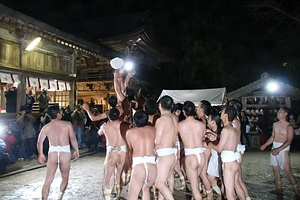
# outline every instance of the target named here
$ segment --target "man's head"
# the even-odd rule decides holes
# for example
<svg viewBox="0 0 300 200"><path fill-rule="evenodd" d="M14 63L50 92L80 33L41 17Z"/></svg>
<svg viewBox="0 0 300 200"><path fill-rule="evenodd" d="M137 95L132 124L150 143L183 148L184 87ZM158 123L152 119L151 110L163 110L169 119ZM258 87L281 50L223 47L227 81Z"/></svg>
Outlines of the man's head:
<svg viewBox="0 0 300 200"><path fill-rule="evenodd" d="M209 116L207 122L207 126L211 129L216 126L217 127L221 126L221 120L220 115L216 112L212 112Z"/></svg>
<svg viewBox="0 0 300 200"><path fill-rule="evenodd" d="M47 112L48 114L51 118L52 119L61 119L62 117L62 112L59 107L60 106L56 106L56 105L54 106L50 106L47 108Z"/></svg>
<svg viewBox="0 0 300 200"><path fill-rule="evenodd" d="M277 118L280 120L287 120L289 117L290 113L290 109L286 107L282 107L278 110L277 114Z"/></svg>
<svg viewBox="0 0 300 200"><path fill-rule="evenodd" d="M111 96L108 98L108 102L111 108L112 106L112 108L116 107L117 103L117 97L113 96Z"/></svg>
<svg viewBox="0 0 300 200"><path fill-rule="evenodd" d="M221 118L223 122L229 121L230 122L234 122L232 121L236 118L237 114L237 110L234 106L228 105L226 106L222 109Z"/></svg>
<svg viewBox="0 0 300 200"><path fill-rule="evenodd" d="M228 105L233 106L236 108L238 113L240 113L241 112L243 108L242 103L240 100L236 99L233 99L229 101L228 104Z"/></svg>
<svg viewBox="0 0 300 200"><path fill-rule="evenodd" d="M182 111L183 105L182 103L177 103L173 106L172 110L172 114L173 113L177 116L179 116L180 115Z"/></svg>
<svg viewBox="0 0 300 200"><path fill-rule="evenodd" d="M118 109L114 108L113 108L109 110L108 115L110 120L113 121L118 120L119 119L119 115L120 113Z"/></svg>
<svg viewBox="0 0 300 200"><path fill-rule="evenodd" d="M148 121L148 116L145 111L141 110L138 110L134 115L134 122L137 128L138 127L142 127L146 125L147 125Z"/></svg>
<svg viewBox="0 0 300 200"><path fill-rule="evenodd" d="M157 112L158 106L155 100L151 99L147 99L145 103L145 108L144 106L145 112L149 115L153 115Z"/></svg>
<svg viewBox="0 0 300 200"><path fill-rule="evenodd" d="M171 110L173 106L173 100L170 96L166 95L166 96L161 97L159 101L159 108L167 111L171 111Z"/></svg>
<svg viewBox="0 0 300 200"><path fill-rule="evenodd" d="M182 109L185 115L188 116L193 116L195 112L195 107L194 103L190 101L185 101L187 102L184 102Z"/></svg>
<svg viewBox="0 0 300 200"><path fill-rule="evenodd" d="M210 102L206 100L201 100L203 101L200 101L196 109L196 114L197 112L198 117L200 117L200 118L205 116L206 115L207 117L210 113L211 109L211 104Z"/></svg>

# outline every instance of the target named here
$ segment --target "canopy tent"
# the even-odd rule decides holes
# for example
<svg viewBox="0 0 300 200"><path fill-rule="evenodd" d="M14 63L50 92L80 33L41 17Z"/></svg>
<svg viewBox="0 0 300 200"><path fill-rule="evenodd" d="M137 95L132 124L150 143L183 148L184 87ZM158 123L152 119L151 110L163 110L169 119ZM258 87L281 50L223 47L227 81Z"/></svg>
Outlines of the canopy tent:
<svg viewBox="0 0 300 200"><path fill-rule="evenodd" d="M183 103L186 101L190 101L197 105L201 100L205 100L209 101L212 105L223 105L226 101L226 88L215 88L211 89L204 89L184 90L163 90L159 97L159 99L164 96L168 95L173 98L174 102L177 103Z"/></svg>

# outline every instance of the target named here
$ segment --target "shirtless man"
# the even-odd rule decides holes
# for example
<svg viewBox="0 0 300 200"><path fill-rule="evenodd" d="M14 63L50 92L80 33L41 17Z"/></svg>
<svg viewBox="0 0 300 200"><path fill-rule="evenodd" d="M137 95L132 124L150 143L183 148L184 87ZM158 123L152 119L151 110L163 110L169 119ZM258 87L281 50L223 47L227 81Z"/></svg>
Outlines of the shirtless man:
<svg viewBox="0 0 300 200"><path fill-rule="evenodd" d="M127 149L126 148L126 144L121 135L120 131L120 127L121 121L118 120L119 116L119 110L113 107L108 113L108 115L110 122L106 123L107 124L102 125L98 133L100 135L104 134L106 138L107 143L106 152L106 156L104 164L104 180L103 193L105 200L109 200L111 192L110 183L111 177L116 168L116 173L117 193L117 197L119 197L121 192L120 183L121 174L125 160L126 153Z"/></svg>
<svg viewBox="0 0 300 200"><path fill-rule="evenodd" d="M176 117L171 113L171 111L173 104L173 99L169 96L163 96L159 101L159 110L162 116L157 120L155 125L156 129L155 147L158 158L157 159L157 177L155 183L156 188L160 191L159 199L163 199L163 196L167 200L174 200L173 194L174 182L174 178L173 173L177 158L177 150L175 147L175 143L178 132L177 127L178 126Z"/></svg>
<svg viewBox="0 0 300 200"><path fill-rule="evenodd" d="M186 172L187 176L190 181L192 190L193 198L196 200L201 200L202 197L199 191L199 177L202 171L205 164L205 158L203 145L203 141L206 131L206 127L204 123L195 119L194 117L195 109L195 104L189 101L186 101L183 106L183 113L186 119L178 123L178 130L183 142L185 154L185 162Z"/></svg>
<svg viewBox="0 0 300 200"><path fill-rule="evenodd" d="M237 144L237 136L236 132L231 123L235 118L237 114L236 108L232 106L226 106L222 111L221 115L221 119L223 122L224 127L223 128L220 135L220 140L217 146L209 142L209 147L221 153L221 157L223 164L224 162L223 176L227 199L230 200L235 200L235 188L237 193L240 193L242 189L240 185L236 185L240 182L235 182L238 178L238 174L239 166L238 161L239 157L239 153L236 152ZM246 198L241 198L239 199L243 200Z"/></svg>
<svg viewBox="0 0 300 200"><path fill-rule="evenodd" d="M130 183L128 193L128 200L137 200L140 191L142 190L142 200L150 200L150 194L149 189L154 183L156 176L157 171L156 166L154 146L155 136L155 127L147 125L148 121L148 117L145 111L139 110L134 115L134 121L135 127L127 131L126 137L129 149L133 150L132 157L133 162L132 165L132 171Z"/></svg>
<svg viewBox="0 0 300 200"><path fill-rule="evenodd" d="M294 136L293 128L291 124L287 120L289 113L289 109L284 107L283 107L278 110L277 117L279 121L273 124L273 128L272 135L265 144L262 145L260 149L262 152L265 148L271 144L273 145L270 157L270 163L272 166L275 179L276 190L271 191L271 193L278 194L282 194L283 190L281 181L280 172L280 168L284 170L285 173L292 185L294 191L299 198L300 196L300 192L298 184L296 179L291 171L291 166L289 154L290 146Z"/></svg>
<svg viewBox="0 0 300 200"><path fill-rule="evenodd" d="M242 157L245 151L245 145L240 144L241 132L241 124L240 120L238 116L239 114L242 110L242 102L236 99L232 99L229 103L229 105L234 106L237 110L238 115L237 116L233 121L233 126L236 131L237 135L237 151L240 155L239 161L238 163L240 164L239 171L239 177L237 181L239 181L239 183L241 186L243 190L243 193L240 194L239 198L244 198L245 195L246 200L251 200L247 187L245 183L242 178L242 165L241 167L242 161Z"/></svg>
<svg viewBox="0 0 300 200"><path fill-rule="evenodd" d="M204 155L206 156L205 163L205 164L201 173L201 179L203 183L205 189L204 192L205 193L207 194L207 198L211 199L213 198L213 194L211 185L210 183L206 172L208 167L208 163L210 159L211 153L210 149L208 148L207 147L206 143L203 143L204 147L206 147L204 151ZM196 109L196 113L197 115L203 123L207 126L207 120L211 110L211 104L210 102L206 100L201 100L203 101L200 101ZM201 184L198 185L201 186ZM202 189L200 188L199 188L200 190Z"/></svg>
<svg viewBox="0 0 300 200"><path fill-rule="evenodd" d="M72 146L75 151L73 155L75 159L79 159L79 151L77 142L71 122L61 121L62 116L62 112L58 106L50 106L48 109L48 114L53 120L43 127L39 135L37 143L37 147L39 155L38 162L41 164L45 162L45 156L43 153L43 142L47 136L48 138L50 147L49 148L48 158L47 165L47 170L45 182L42 189L42 198L43 200L48 198L51 183L53 182L54 176L57 169L58 165L61 172L62 180L60 187L60 194L58 199L62 199L64 193L67 187L68 183L71 160L71 156L70 145L69 141L71 141Z"/></svg>

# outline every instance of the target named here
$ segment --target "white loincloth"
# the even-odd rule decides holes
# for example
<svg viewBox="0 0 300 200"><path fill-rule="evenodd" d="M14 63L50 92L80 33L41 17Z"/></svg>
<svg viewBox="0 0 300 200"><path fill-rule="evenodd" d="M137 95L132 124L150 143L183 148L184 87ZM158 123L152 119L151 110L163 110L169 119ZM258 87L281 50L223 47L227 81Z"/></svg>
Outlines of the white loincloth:
<svg viewBox="0 0 300 200"><path fill-rule="evenodd" d="M136 165L140 164L144 164L146 175L144 182L146 185L148 181L148 170L147 163L149 163L156 164L155 157L156 156L145 156L143 157L133 157L133 162L132 167L133 169Z"/></svg>
<svg viewBox="0 0 300 200"><path fill-rule="evenodd" d="M238 144L237 146L237 150L235 150L239 153L244 154L245 150L246 150L245 145Z"/></svg>
<svg viewBox="0 0 300 200"><path fill-rule="evenodd" d="M284 164L285 156L284 158L285 154L284 151L289 151L290 149L290 145L288 146L284 149L280 151L278 155L274 156L271 152L270 159L270 165L273 166L278 166L282 169L284 169ZM273 142L273 144L272 149L280 147L283 143L275 142Z"/></svg>
<svg viewBox="0 0 300 200"><path fill-rule="evenodd" d="M60 158L59 160L60 156L60 152L64 152L68 153L72 152L70 150L70 145L60 146L54 146L50 145L49 147L49 151L47 152L57 152L58 158L58 163L60 163Z"/></svg>
<svg viewBox="0 0 300 200"><path fill-rule="evenodd" d="M230 151L224 150L221 153L221 159L223 163L230 162L232 162L236 160L238 161L239 157L240 159L240 154L237 152Z"/></svg>
<svg viewBox="0 0 300 200"><path fill-rule="evenodd" d="M185 153L186 157L188 155L195 155L197 157L198 163L199 165L201 160L200 158L200 154L204 152L205 148L201 147L197 147L199 148L184 148Z"/></svg>
<svg viewBox="0 0 300 200"><path fill-rule="evenodd" d="M211 156L209 161L207 170L207 174L213 175L215 177L219 177L219 159L218 152L216 150L212 149L211 150Z"/></svg>

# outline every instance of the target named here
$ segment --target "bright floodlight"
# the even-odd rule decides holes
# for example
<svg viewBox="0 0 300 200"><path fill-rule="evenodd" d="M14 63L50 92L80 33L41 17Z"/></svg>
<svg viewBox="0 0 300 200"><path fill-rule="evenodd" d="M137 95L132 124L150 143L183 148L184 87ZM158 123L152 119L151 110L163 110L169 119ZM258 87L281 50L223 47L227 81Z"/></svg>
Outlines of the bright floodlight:
<svg viewBox="0 0 300 200"><path fill-rule="evenodd" d="M278 84L275 82L271 82L269 83L268 83L267 87L268 91L273 92L277 91L278 89Z"/></svg>
<svg viewBox="0 0 300 200"><path fill-rule="evenodd" d="M129 61L125 62L125 65L124 66L126 71L131 71L132 70L134 65L133 63L134 62Z"/></svg>
<svg viewBox="0 0 300 200"><path fill-rule="evenodd" d="M29 44L25 50L28 51L30 51L41 41L41 37L38 37L36 38Z"/></svg>

